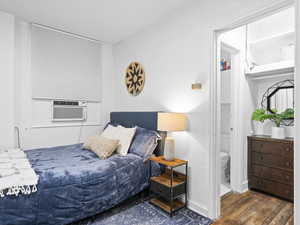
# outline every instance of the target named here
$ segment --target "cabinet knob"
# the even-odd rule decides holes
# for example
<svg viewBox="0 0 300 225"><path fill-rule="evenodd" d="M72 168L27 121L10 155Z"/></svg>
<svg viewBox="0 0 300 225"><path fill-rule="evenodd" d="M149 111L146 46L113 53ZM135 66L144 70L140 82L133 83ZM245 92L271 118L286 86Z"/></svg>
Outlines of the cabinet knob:
<svg viewBox="0 0 300 225"><path fill-rule="evenodd" d="M291 167L292 166L292 162L288 161L286 164L286 166Z"/></svg>

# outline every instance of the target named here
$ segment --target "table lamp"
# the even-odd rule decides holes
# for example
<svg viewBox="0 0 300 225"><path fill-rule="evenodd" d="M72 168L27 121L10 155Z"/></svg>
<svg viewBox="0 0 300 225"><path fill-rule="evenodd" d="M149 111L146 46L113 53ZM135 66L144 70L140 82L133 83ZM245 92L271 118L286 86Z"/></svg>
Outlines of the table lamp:
<svg viewBox="0 0 300 225"><path fill-rule="evenodd" d="M172 113L160 112L162 113L158 113L158 120L157 129L160 131L172 132L179 131L183 131L187 129L187 118L185 114L181 113ZM165 138L164 155L164 159L170 161L174 160L175 154L175 140L167 135L166 140Z"/></svg>

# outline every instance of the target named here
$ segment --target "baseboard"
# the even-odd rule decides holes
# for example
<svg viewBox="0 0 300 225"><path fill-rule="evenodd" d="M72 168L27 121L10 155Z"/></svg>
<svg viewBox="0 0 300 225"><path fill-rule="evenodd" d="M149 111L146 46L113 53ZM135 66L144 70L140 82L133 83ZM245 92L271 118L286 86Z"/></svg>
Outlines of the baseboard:
<svg viewBox="0 0 300 225"><path fill-rule="evenodd" d="M247 191L248 191L248 180L247 180L243 182L241 186L241 193L243 193Z"/></svg>
<svg viewBox="0 0 300 225"><path fill-rule="evenodd" d="M188 206L187 207L191 210L203 216L209 217L208 216L208 211L207 207L204 206L194 202L194 201L189 200L188 202Z"/></svg>
<svg viewBox="0 0 300 225"><path fill-rule="evenodd" d="M188 200L187 208L203 216L209 217L208 216L208 211L207 207L206 207L191 200ZM184 202L185 201L183 196L178 198L180 199L180 200Z"/></svg>

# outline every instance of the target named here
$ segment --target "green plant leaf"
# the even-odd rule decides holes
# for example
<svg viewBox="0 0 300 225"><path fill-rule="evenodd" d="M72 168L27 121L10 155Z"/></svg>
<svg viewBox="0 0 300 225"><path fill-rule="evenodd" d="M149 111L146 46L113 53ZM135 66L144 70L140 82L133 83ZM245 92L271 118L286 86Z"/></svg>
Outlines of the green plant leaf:
<svg viewBox="0 0 300 225"><path fill-rule="evenodd" d="M290 108L287 109L283 112L281 114L284 120L285 119L294 119L294 109Z"/></svg>
<svg viewBox="0 0 300 225"><path fill-rule="evenodd" d="M264 122L266 114L266 110L264 109L256 109L252 114L252 120L262 122Z"/></svg>

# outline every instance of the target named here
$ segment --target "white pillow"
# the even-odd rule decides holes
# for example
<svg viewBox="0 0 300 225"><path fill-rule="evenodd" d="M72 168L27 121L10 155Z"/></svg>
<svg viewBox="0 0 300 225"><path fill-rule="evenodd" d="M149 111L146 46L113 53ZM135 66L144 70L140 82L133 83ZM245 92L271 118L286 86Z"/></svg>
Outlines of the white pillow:
<svg viewBox="0 0 300 225"><path fill-rule="evenodd" d="M126 128L122 126L118 126L116 127L109 125L103 132L101 135L102 136L110 139L114 139L119 140L119 145L116 152L123 156L126 156L128 152L130 145L135 133L136 129L135 127L133 128Z"/></svg>

